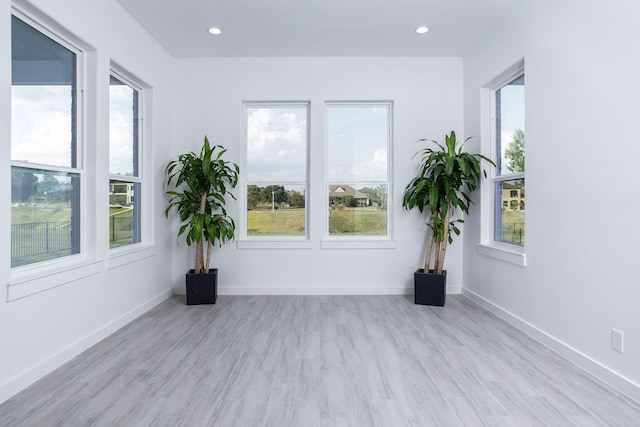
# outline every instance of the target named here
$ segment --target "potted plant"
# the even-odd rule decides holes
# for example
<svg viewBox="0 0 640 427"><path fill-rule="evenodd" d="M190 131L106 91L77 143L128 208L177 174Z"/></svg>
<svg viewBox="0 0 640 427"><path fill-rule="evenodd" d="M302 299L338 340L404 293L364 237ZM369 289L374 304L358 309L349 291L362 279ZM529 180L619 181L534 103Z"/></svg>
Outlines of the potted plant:
<svg viewBox="0 0 640 427"><path fill-rule="evenodd" d="M444 265L447 248L453 241L452 231L455 235L461 234L457 224L464 223L463 219L453 219L453 215L458 208L467 215L471 202L470 193L477 189L483 174L486 178L486 172L481 167L481 160L483 159L494 165L491 160L479 154L471 154L463 151L463 147L470 137L461 142L456 139L455 131L451 131L450 135L445 135L445 145L433 140L421 139L435 144L435 148L428 147L417 152L414 157L420 156L419 174L409 182L405 189L402 203L404 208L409 210L417 207L420 212L427 212L429 216L426 252L424 267L414 273L415 304L422 304L444 306L446 292L446 272Z"/></svg>
<svg viewBox="0 0 640 427"><path fill-rule="evenodd" d="M225 210L226 196L236 197L229 191L237 186L239 169L237 164L223 160L226 149L220 145L211 146L206 135L199 155L193 152L179 155L177 159L169 162L165 170L168 188L173 186L174 190L166 191L171 197L164 215L168 217L170 211L175 208L182 223L178 232L178 238L184 233L187 245L196 244L195 267L186 274L186 284L187 304L215 304L217 296L217 269L209 269L213 244L221 245L234 239L235 231L235 223ZM206 256L203 248L206 242Z"/></svg>

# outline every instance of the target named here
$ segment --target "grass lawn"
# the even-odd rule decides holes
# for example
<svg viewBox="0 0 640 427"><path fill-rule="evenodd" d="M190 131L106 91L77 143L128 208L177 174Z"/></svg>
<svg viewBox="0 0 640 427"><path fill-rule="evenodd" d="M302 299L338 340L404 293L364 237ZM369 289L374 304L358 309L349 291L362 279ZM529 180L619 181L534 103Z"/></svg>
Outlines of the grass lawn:
<svg viewBox="0 0 640 427"><path fill-rule="evenodd" d="M70 221L71 217L71 207L66 203L49 203L44 204L21 206L12 206L11 210L12 218L12 224L25 224L49 222L53 222Z"/></svg>
<svg viewBox="0 0 640 427"><path fill-rule="evenodd" d="M286 209L282 208L274 211L268 209L262 210L256 209L247 211L248 225L247 235L252 236L268 236L273 235L296 236L305 236L305 212L303 208L296 208ZM329 219L330 235L334 236L343 235L387 235L386 211L373 207L366 208L346 208L342 210L332 210Z"/></svg>
<svg viewBox="0 0 640 427"><path fill-rule="evenodd" d="M305 212L304 208L282 208L274 211L270 209L261 210L257 209L247 211L247 235L252 236L287 235L288 236L305 236Z"/></svg>
<svg viewBox="0 0 640 427"><path fill-rule="evenodd" d="M128 207L114 206L110 206L109 213L109 230L110 248L113 248L134 243L133 242L133 209Z"/></svg>
<svg viewBox="0 0 640 427"><path fill-rule="evenodd" d="M379 236L387 234L387 212L376 207L364 207L362 208L346 208L342 210L331 210L329 220L329 234L332 236L345 235L374 235Z"/></svg>

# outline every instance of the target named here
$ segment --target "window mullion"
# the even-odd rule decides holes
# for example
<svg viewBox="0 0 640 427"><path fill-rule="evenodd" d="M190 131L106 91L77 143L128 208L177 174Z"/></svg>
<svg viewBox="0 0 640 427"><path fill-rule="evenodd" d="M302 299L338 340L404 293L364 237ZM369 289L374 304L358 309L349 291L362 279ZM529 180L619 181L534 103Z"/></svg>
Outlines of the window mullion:
<svg viewBox="0 0 640 427"><path fill-rule="evenodd" d="M513 180L524 179L525 177L525 173L512 173L514 174L509 174L499 175L493 178L492 180L493 182L497 182Z"/></svg>

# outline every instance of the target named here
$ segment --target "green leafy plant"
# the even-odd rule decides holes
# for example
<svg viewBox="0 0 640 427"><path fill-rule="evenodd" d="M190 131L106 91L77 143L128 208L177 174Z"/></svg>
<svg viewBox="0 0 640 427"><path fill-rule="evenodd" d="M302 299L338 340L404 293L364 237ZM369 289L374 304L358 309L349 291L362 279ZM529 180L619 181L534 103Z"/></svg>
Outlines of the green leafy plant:
<svg viewBox="0 0 640 427"><path fill-rule="evenodd" d="M486 178L486 171L481 168L481 160L485 160L495 166L491 160L479 154L471 154L463 151L463 146L470 138L458 142L454 131L445 136L445 146L433 140L422 139L418 142L428 141L435 144L436 148L426 148L417 152L414 157L420 157L419 174L406 186L403 198L403 207L409 210L417 207L420 212L429 213L427 247L424 268L425 273L431 272L442 275L447 246L453 242L452 232L456 235L461 234L457 224L464 223L463 219L452 219L454 211L458 208L467 215L471 202L470 193L478 188L483 174ZM431 268L432 252L435 251L433 268Z"/></svg>
<svg viewBox="0 0 640 427"><path fill-rule="evenodd" d="M206 135L199 155L193 152L179 155L177 159L169 162L165 170L168 187L174 186L174 190L166 191L171 197L165 212L167 218L172 208L176 209L182 224L178 232L178 237L186 233L186 244L196 243L195 273L207 273L209 269L212 247L216 242L219 246L235 238L235 222L225 211L226 196L235 197L229 190L235 188L238 182L239 168L237 164L223 160L223 156L227 150L220 145L211 146ZM204 245L205 241L207 246L206 259L204 255Z"/></svg>

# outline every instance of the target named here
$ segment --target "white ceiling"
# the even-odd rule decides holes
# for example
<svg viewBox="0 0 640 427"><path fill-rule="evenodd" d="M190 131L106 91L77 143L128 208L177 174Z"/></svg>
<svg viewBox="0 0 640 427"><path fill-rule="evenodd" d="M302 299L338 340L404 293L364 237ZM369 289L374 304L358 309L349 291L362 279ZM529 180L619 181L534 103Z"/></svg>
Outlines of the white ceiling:
<svg viewBox="0 0 640 427"><path fill-rule="evenodd" d="M117 0L173 57L329 56L462 56L488 31L505 19L508 12L520 0ZM211 36L207 31L210 26L220 27L224 33L219 36ZM415 28L425 24L431 31L425 35L415 34Z"/></svg>

